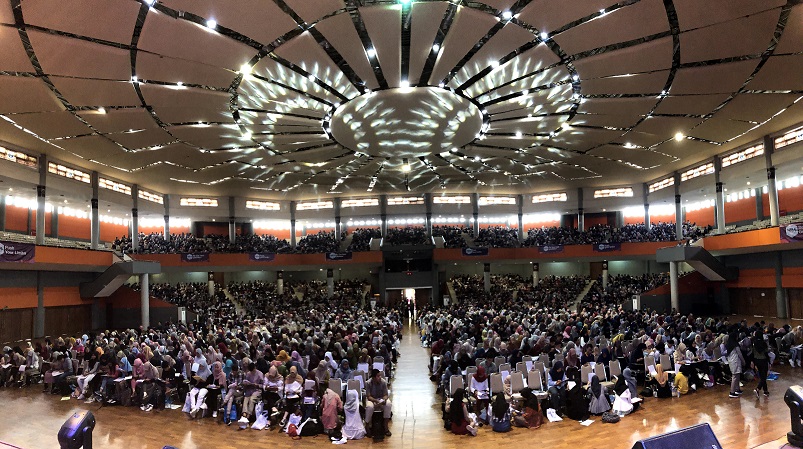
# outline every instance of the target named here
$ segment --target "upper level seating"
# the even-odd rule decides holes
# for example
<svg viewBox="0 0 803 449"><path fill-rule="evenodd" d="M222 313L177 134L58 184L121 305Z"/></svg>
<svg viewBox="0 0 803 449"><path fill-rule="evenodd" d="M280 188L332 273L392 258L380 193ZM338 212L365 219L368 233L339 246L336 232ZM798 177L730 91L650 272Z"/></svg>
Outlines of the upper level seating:
<svg viewBox="0 0 803 449"><path fill-rule="evenodd" d="M438 226L433 226L432 231L433 236L442 236L444 239L444 248L463 248L468 246L463 236L464 233L471 235L472 231L469 227L465 226L436 225Z"/></svg>
<svg viewBox="0 0 803 449"><path fill-rule="evenodd" d="M425 228L413 226L402 227L397 227L389 228L383 242L384 245L394 246L407 245L420 245L431 244L431 240L427 237Z"/></svg>
<svg viewBox="0 0 803 449"><path fill-rule="evenodd" d="M357 228L351 232L352 239L346 251L358 252L370 250L370 243L371 239L380 238L381 236L381 231L376 228ZM346 234L342 237L345 238Z"/></svg>

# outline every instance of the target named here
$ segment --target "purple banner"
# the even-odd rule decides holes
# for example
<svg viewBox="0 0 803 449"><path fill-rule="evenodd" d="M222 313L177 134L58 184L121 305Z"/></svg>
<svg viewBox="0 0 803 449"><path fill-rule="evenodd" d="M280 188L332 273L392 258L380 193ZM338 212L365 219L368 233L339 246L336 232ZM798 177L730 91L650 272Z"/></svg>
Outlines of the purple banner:
<svg viewBox="0 0 803 449"><path fill-rule="evenodd" d="M182 262L209 262L209 253L182 253L181 258Z"/></svg>
<svg viewBox="0 0 803 449"><path fill-rule="evenodd" d="M786 243L803 242L803 223L791 223L786 225L780 226L780 239L782 243Z"/></svg>
<svg viewBox="0 0 803 449"><path fill-rule="evenodd" d="M350 252L330 252L326 253L326 260L331 261L347 260L351 260L352 258L352 252L348 251Z"/></svg>
<svg viewBox="0 0 803 449"><path fill-rule="evenodd" d="M621 251L621 243L601 243L592 245L595 252L602 252Z"/></svg>
<svg viewBox="0 0 803 449"><path fill-rule="evenodd" d="M35 245L32 244L2 241L0 244L0 262L14 262L33 263L35 254Z"/></svg>
<svg viewBox="0 0 803 449"><path fill-rule="evenodd" d="M274 261L275 257L275 253L255 252L251 252L253 253L249 253L249 260L256 262L270 262Z"/></svg>
<svg viewBox="0 0 803 449"><path fill-rule="evenodd" d="M542 246L539 246L538 249L539 253L560 253L564 251L564 246L562 245L546 245Z"/></svg>
<svg viewBox="0 0 803 449"><path fill-rule="evenodd" d="M489 249L487 248L462 248L462 255L465 256L487 256L489 253Z"/></svg>

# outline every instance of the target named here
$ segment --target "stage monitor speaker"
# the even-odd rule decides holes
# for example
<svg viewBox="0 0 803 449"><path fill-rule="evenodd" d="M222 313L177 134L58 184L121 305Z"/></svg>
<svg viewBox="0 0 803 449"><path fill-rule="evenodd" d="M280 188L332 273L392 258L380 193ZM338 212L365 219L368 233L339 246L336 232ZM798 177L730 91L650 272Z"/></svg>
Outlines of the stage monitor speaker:
<svg viewBox="0 0 803 449"><path fill-rule="evenodd" d="M637 442L633 445L632 449L675 449L679 448L688 449L723 449L708 424L697 425L641 440Z"/></svg>

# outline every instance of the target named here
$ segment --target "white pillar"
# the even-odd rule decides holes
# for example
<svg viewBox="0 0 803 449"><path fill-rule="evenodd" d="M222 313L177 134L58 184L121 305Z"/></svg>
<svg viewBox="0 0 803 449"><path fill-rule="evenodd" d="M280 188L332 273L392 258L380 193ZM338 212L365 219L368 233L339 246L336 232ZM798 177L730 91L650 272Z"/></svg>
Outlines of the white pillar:
<svg viewBox="0 0 803 449"><path fill-rule="evenodd" d="M37 192L37 208L35 228L36 233L35 242L38 245L43 245L45 237L46 192L46 182L48 166L48 161L46 155L41 155L39 158L39 183L36 188Z"/></svg>
<svg viewBox="0 0 803 449"><path fill-rule="evenodd" d="M327 269L327 297L330 298L334 295L334 284L333 269L329 268L331 269Z"/></svg>
<svg viewBox="0 0 803 449"><path fill-rule="evenodd" d="M671 304L671 308L676 311L680 311L679 296L679 285L678 262L670 262L670 286Z"/></svg>
<svg viewBox="0 0 803 449"><path fill-rule="evenodd" d="M532 263L532 282L533 288L537 286L539 282L539 263L535 262L537 263Z"/></svg>
<svg viewBox="0 0 803 449"><path fill-rule="evenodd" d="M140 285L141 313L141 324L143 329L147 329L150 325L149 295L149 276L146 272L146 274L141 274L139 281Z"/></svg>
<svg viewBox="0 0 803 449"><path fill-rule="evenodd" d="M602 289L607 290L608 283L609 279L609 274L608 263L607 261L603 261L602 270Z"/></svg>
<svg viewBox="0 0 803 449"><path fill-rule="evenodd" d="M282 295L284 292L283 271L278 271L277 274L277 282L276 280L277 286L277 290L278 294Z"/></svg>
<svg viewBox="0 0 803 449"><path fill-rule="evenodd" d="M483 272L484 290L489 293L491 287L490 268L491 268L489 263L485 263Z"/></svg>
<svg viewBox="0 0 803 449"><path fill-rule="evenodd" d="M90 234L91 246L92 249L98 249L99 245L99 235L100 231L99 214L99 176L97 172L93 172L91 176L92 191L91 208Z"/></svg>
<svg viewBox="0 0 803 449"><path fill-rule="evenodd" d="M716 216L717 231L720 235L725 233L725 210L724 205L725 201L724 196L724 186L720 179L721 165L721 159L715 156L714 161L716 198L715 196Z"/></svg>
<svg viewBox="0 0 803 449"><path fill-rule="evenodd" d="M208 293L211 298L215 295L215 285L214 276L212 272L208 272Z"/></svg>

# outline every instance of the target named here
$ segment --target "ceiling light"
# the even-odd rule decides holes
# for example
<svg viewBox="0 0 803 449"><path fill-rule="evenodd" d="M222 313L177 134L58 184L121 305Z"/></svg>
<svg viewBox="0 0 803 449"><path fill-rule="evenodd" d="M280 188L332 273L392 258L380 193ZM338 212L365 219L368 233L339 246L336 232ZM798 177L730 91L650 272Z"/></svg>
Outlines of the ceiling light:
<svg viewBox="0 0 803 449"><path fill-rule="evenodd" d="M146 4L149 4L147 5L151 6L157 1L155 0L144 0Z"/></svg>
<svg viewBox="0 0 803 449"><path fill-rule="evenodd" d="M677 141L682 141L685 137L683 133L679 132L677 132L674 136L674 140Z"/></svg>
<svg viewBox="0 0 803 449"><path fill-rule="evenodd" d="M183 82L179 82L175 83L180 87L183 86Z"/></svg>
<svg viewBox="0 0 803 449"><path fill-rule="evenodd" d="M210 19L206 21L206 26L211 29L215 29L217 27L217 23L216 20L212 19Z"/></svg>
<svg viewBox="0 0 803 449"><path fill-rule="evenodd" d="M412 1L410 0L401 0L401 3L406 5L407 4L408 4Z"/></svg>
<svg viewBox="0 0 803 449"><path fill-rule="evenodd" d="M547 32L541 32L540 36L543 41L544 41L548 40L549 36Z"/></svg>
<svg viewBox="0 0 803 449"><path fill-rule="evenodd" d="M439 88L444 88L445 86L446 85L442 82L441 81L438 85Z"/></svg>
<svg viewBox="0 0 803 449"><path fill-rule="evenodd" d="M490 66L495 69L495 68L499 67L500 64L499 61L495 61L491 62Z"/></svg>
<svg viewBox="0 0 803 449"><path fill-rule="evenodd" d="M410 84L408 80L402 80L400 83L400 87L403 88L409 88L410 86Z"/></svg>
<svg viewBox="0 0 803 449"><path fill-rule="evenodd" d="M245 139L251 139L252 135L252 133L248 131L246 131L246 132L242 134L242 138Z"/></svg>
<svg viewBox="0 0 803 449"><path fill-rule="evenodd" d="M244 75L250 74L252 70L252 66L250 64L246 63L240 67L240 68L239 72Z"/></svg>
<svg viewBox="0 0 803 449"><path fill-rule="evenodd" d="M106 114L106 111L104 107L99 107L97 110L98 113L102 114Z"/></svg>
<svg viewBox="0 0 803 449"><path fill-rule="evenodd" d="M579 80L579 76L576 74L572 76L572 80L575 82L577 82Z"/></svg>
<svg viewBox="0 0 803 449"><path fill-rule="evenodd" d="M315 83L316 82L316 78L311 73L307 78L309 82Z"/></svg>
<svg viewBox="0 0 803 449"><path fill-rule="evenodd" d="M432 51L434 52L438 52L440 48L441 47L437 44L434 44L432 47Z"/></svg>
<svg viewBox="0 0 803 449"><path fill-rule="evenodd" d="M478 156L476 156L474 157L474 161L480 162L479 161L482 159Z"/></svg>
<svg viewBox="0 0 803 449"><path fill-rule="evenodd" d="M502 15L503 19L508 20L510 20L512 17L512 12L511 12L508 10L507 10L502 13Z"/></svg>
<svg viewBox="0 0 803 449"><path fill-rule="evenodd" d="M366 51L367 54L369 58L374 58L376 55L376 51L373 47L369 47Z"/></svg>
<svg viewBox="0 0 803 449"><path fill-rule="evenodd" d="M407 173L411 171L411 167L406 158L403 161L403 164L401 168L402 172Z"/></svg>
<svg viewBox="0 0 803 449"><path fill-rule="evenodd" d="M572 126L567 122L564 122L561 126L564 130L567 129L568 129Z"/></svg>
<svg viewBox="0 0 803 449"><path fill-rule="evenodd" d="M459 150L458 149L457 147L453 147L451 150L451 152L455 153Z"/></svg>
<svg viewBox="0 0 803 449"><path fill-rule="evenodd" d="M522 138L522 133L521 131L517 131L515 134L516 138Z"/></svg>
<svg viewBox="0 0 803 449"><path fill-rule="evenodd" d="M748 185L752 184L748 181L745 183Z"/></svg>
<svg viewBox="0 0 803 449"><path fill-rule="evenodd" d="M138 82L138 78L136 75L131 77L131 81L132 83L136 83Z"/></svg>

